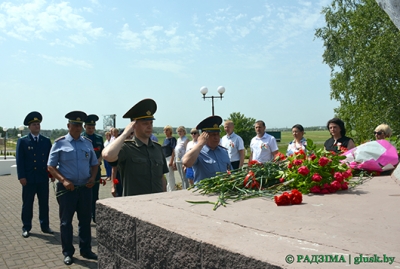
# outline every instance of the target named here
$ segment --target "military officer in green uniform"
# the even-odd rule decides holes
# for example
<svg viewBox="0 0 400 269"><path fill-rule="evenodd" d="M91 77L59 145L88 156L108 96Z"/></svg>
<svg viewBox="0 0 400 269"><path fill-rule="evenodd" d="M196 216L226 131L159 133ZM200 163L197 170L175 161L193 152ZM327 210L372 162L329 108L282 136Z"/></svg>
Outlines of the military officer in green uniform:
<svg viewBox="0 0 400 269"><path fill-rule="evenodd" d="M81 135L88 138L91 140L99 165L97 174L95 179L95 183L92 189L92 219L95 224L96 222L96 202L99 198L99 191L101 175L101 169L100 167L102 159L102 152L104 148L103 137L95 133L95 129L96 123L99 119L98 115L93 114L91 114L86 117L84 128L86 130Z"/></svg>
<svg viewBox="0 0 400 269"><path fill-rule="evenodd" d="M123 188L123 196L139 195L162 192L166 190L166 182L163 175L169 171L163 152L161 145L155 142L150 139L153 131L153 116L157 108L155 101L151 99L144 99L132 107L122 118L131 118L131 123L127 125L123 133L104 149L103 154L103 158L109 162L111 166L118 166L122 178ZM135 135L133 140L127 140L133 132Z"/></svg>

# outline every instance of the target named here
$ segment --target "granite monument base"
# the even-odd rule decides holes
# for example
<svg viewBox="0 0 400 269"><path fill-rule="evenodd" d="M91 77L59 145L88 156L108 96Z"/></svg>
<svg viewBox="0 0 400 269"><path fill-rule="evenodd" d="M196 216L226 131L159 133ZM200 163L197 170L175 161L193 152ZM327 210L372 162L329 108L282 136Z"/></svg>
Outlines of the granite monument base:
<svg viewBox="0 0 400 269"><path fill-rule="evenodd" d="M216 197L207 197L187 191L107 199L98 201L97 214L97 232L99 263L99 268L268 268L310 268L311 263L316 268L360 267L365 268L374 268L383 266L400 267L400 206L400 186L392 176L376 177L353 189L328 195L304 195L302 205L277 207L272 200L259 198L229 204L214 211L211 204L189 204L186 200L202 201L206 200L215 201Z"/></svg>

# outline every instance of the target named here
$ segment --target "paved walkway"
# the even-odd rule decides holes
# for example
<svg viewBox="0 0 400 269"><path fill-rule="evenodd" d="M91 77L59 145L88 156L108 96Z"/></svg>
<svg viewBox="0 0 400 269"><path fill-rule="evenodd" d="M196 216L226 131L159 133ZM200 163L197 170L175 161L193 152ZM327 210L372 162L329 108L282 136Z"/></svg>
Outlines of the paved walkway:
<svg viewBox="0 0 400 269"><path fill-rule="evenodd" d="M0 176L0 269L51 268L98 268L97 261L87 260L79 255L79 243L77 235L77 219L75 214L73 227L74 229L74 245L76 249L74 257L74 264L70 266L64 265L61 250L61 243L58 213L58 206L53 189L52 183L50 183L50 197L49 201L50 209L50 227L55 232L53 236L41 232L38 217L38 212L37 199L35 199L34 208L34 213L31 234L29 238L22 238L21 208L22 206L22 192L20 182L13 176L12 175ZM111 182L108 180L106 186L100 186L100 199L108 198L112 197L110 192ZM92 224L92 249L97 254L96 224Z"/></svg>

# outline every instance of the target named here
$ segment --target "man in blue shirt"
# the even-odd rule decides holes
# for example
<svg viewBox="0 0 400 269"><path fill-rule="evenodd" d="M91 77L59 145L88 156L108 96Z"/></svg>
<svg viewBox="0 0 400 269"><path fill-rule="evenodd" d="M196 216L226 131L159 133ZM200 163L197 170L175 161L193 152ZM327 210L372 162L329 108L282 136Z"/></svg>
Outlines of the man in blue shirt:
<svg viewBox="0 0 400 269"><path fill-rule="evenodd" d="M64 256L64 262L67 266L73 263L73 255L75 251L73 244L73 234L72 222L75 211L77 213L79 224L79 243L80 253L84 258L91 259L97 259L97 255L91 251L91 229L90 225L91 219L91 210L92 190L98 170L98 161L90 140L80 135L83 129L82 125L87 117L86 113L79 111L73 111L64 116L69 120L68 127L69 133L66 135L55 140L50 152L48 163L48 168L51 174L59 181L57 184L57 200L59 204L60 227L62 247L62 252Z"/></svg>
<svg viewBox="0 0 400 269"><path fill-rule="evenodd" d="M42 120L42 115L35 111L28 114L24 121L24 125L29 126L30 134L22 137L17 141L16 156L17 170L18 178L22 187L22 210L21 217L23 225L22 230L22 236L25 238L29 237L32 226L33 208L34 198L36 193L39 203L39 218L41 229L43 233L53 234L53 232L49 227L49 179L47 169L47 163L49 154L51 147L51 143L50 139L40 134L40 124Z"/></svg>
<svg viewBox="0 0 400 269"><path fill-rule="evenodd" d="M217 172L225 172L231 169L231 165L228 153L226 149L219 145L220 141L220 126L222 122L222 118L218 116L212 116L205 119L197 125L196 129L201 130L202 132L198 139L198 143L190 150L186 152L182 160L183 164L187 167L193 167L194 173L194 182L195 184L206 178L214 177Z"/></svg>

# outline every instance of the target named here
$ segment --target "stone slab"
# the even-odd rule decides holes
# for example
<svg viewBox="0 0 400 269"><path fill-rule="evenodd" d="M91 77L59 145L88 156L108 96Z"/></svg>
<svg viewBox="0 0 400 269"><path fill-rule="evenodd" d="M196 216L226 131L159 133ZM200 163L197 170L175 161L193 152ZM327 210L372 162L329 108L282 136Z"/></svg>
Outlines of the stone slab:
<svg viewBox="0 0 400 269"><path fill-rule="evenodd" d="M398 183L400 184L400 165L397 165L397 166L394 170L391 175L394 180Z"/></svg>
<svg viewBox="0 0 400 269"><path fill-rule="evenodd" d="M10 175L16 177L16 178L18 177L17 170L17 165L12 165L10 168Z"/></svg>
<svg viewBox="0 0 400 269"><path fill-rule="evenodd" d="M11 174L11 166L16 164L16 162L15 158L8 158L7 156L7 159L0 159L0 175L7 175Z"/></svg>
<svg viewBox="0 0 400 269"><path fill-rule="evenodd" d="M272 200L259 198L230 204L215 211L210 204L192 205L185 200L208 200L215 201L217 197L205 197L190 191L182 191L102 200L98 202L98 216L97 235L99 246L99 268L117 268L123 261L127 268L309 268L309 262L297 262L298 255L336 255L343 256L346 262L342 263L324 263L322 268L334 268L354 265L355 257L378 255L396 257L393 266L400 266L400 217L400 187L391 176L374 177L373 179L354 189L329 195L304 196L303 204L295 206L277 207ZM287 255L293 255L296 261L290 265L286 261ZM376 268L378 264L366 263L361 267Z"/></svg>
<svg viewBox="0 0 400 269"><path fill-rule="evenodd" d="M398 28L400 29L400 1L398 0L376 0L380 7L388 14L390 18L397 27Z"/></svg>

